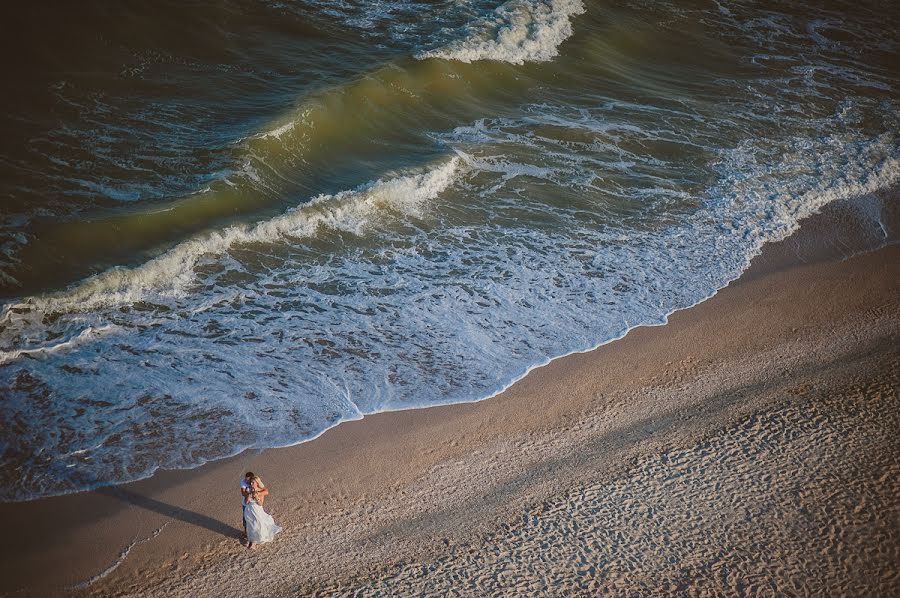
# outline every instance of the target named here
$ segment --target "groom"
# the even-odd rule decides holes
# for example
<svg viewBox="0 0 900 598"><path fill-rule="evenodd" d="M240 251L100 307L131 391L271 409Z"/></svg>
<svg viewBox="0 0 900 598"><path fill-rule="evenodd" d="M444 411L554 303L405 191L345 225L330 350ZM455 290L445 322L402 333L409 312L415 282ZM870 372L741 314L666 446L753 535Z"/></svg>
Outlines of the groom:
<svg viewBox="0 0 900 598"><path fill-rule="evenodd" d="M245 514L247 506L247 499L250 494L251 488L251 481L255 474L251 471L247 471L240 485L240 490L242 498L242 521L244 533L244 537L246 538L247 534Z"/></svg>

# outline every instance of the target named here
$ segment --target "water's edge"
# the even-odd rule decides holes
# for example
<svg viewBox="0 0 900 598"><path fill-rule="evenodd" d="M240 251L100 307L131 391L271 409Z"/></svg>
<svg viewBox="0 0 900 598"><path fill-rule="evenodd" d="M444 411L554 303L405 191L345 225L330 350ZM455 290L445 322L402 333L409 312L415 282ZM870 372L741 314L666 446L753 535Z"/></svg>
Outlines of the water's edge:
<svg viewBox="0 0 900 598"><path fill-rule="evenodd" d="M715 297L724 289L774 273L824 262L839 262L862 254L873 253L900 243L900 189L895 186L879 193L877 198L882 208L879 213L873 213L871 207L872 196L859 196L838 200L825 205L818 211L800 220L791 234L784 238L764 244L756 253L748 256L744 268L735 276L706 296L687 306L671 310L658 321L634 324L618 336L597 343L586 348L576 349L527 367L499 389L483 397L470 400L433 403L360 413L357 418L344 418L310 436L294 442L264 447L252 445L240 447L232 453L184 467L167 468L157 467L145 475L126 480L21 500L2 501L0 504L26 503L91 492L100 488L125 486L152 478L160 472L175 471L191 471L235 458L249 451L264 452L297 446L314 441L343 423L363 420L368 416L478 403L498 397L536 370L571 356L589 353L627 337L635 329L666 326L674 314L689 310ZM802 252L797 247L802 245L806 248ZM879 230L885 235L878 239Z"/></svg>

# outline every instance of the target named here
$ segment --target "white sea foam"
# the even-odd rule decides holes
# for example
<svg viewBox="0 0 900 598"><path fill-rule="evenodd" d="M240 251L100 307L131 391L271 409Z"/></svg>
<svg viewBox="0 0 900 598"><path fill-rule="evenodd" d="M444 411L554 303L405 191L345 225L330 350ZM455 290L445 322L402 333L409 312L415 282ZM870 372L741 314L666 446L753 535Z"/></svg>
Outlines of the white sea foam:
<svg viewBox="0 0 900 598"><path fill-rule="evenodd" d="M581 0L510 0L496 9L495 13L467 27L468 37L437 49L417 54L417 59L438 58L469 63L481 60L489 60L520 64L528 62L546 62L558 56L560 44L572 35L571 17L585 12Z"/></svg>
<svg viewBox="0 0 900 598"><path fill-rule="evenodd" d="M271 130L261 134L260 136L264 138L273 138L280 139L282 135L292 130L295 125L295 121L290 121L283 125L277 127Z"/></svg>
<svg viewBox="0 0 900 598"><path fill-rule="evenodd" d="M224 254L235 245L274 242L284 237L311 237L322 227L361 234L379 218L393 212L409 215L419 215L424 202L435 197L450 185L461 170L461 160L456 156L426 172L368 183L353 190L331 195L320 195L303 205L275 218L253 225L234 226L184 242L163 255L136 268L114 268L62 293L33 297L6 307L1 321L14 320L26 312L54 313L86 311L99 308L138 302L152 294L184 295L194 280L194 270L202 256Z"/></svg>
<svg viewBox="0 0 900 598"><path fill-rule="evenodd" d="M65 341L46 346L28 349L29 348L16 349L9 351L0 351L0 365L11 362L24 356L35 356L51 354L75 347L82 344L90 342L95 339L115 332L117 327L113 325L108 325L97 328L88 327L76 336Z"/></svg>

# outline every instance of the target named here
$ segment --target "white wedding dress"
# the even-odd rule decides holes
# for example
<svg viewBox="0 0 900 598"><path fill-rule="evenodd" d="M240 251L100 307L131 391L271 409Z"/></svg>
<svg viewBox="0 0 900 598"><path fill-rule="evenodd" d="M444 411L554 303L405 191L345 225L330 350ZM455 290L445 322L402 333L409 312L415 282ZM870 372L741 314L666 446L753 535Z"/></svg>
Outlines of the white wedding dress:
<svg viewBox="0 0 900 598"><path fill-rule="evenodd" d="M262 506L258 504L255 500L251 499L247 503L244 513L248 541L253 544L269 542L283 529L274 523L274 519L264 511Z"/></svg>

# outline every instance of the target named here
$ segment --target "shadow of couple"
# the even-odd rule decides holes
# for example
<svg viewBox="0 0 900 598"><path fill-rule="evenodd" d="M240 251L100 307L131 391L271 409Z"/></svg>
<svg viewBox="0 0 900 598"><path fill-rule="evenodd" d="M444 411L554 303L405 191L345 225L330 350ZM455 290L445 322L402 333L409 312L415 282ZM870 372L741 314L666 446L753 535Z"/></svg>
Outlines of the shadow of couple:
<svg viewBox="0 0 900 598"><path fill-rule="evenodd" d="M241 530L211 517L135 493L120 487L113 486L96 489L95 493L117 499L126 504L134 506L194 525L222 535L229 538L240 539L242 535Z"/></svg>

